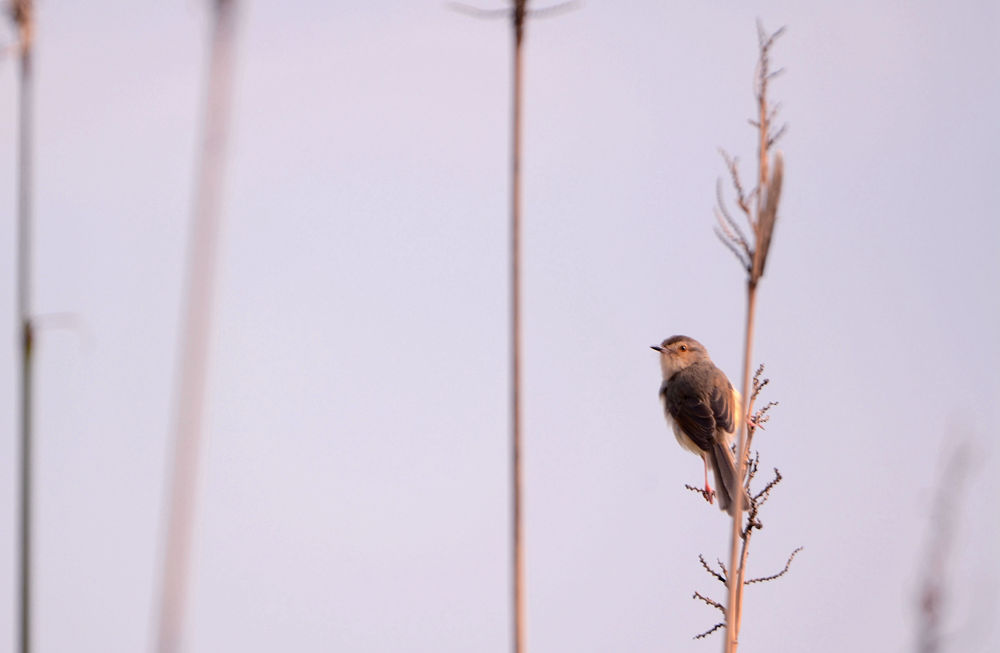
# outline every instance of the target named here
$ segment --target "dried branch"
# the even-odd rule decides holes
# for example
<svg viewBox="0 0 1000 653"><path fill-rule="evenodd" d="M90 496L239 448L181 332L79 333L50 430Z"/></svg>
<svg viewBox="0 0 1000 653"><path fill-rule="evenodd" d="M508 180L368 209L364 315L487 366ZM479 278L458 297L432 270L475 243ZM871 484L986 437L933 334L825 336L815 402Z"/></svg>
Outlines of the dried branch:
<svg viewBox="0 0 1000 653"><path fill-rule="evenodd" d="M721 622L714 625L713 627L706 631L693 637L693 639L703 639L717 630L725 627L725 622Z"/></svg>
<svg viewBox="0 0 1000 653"><path fill-rule="evenodd" d="M756 77L755 92L758 98L766 96L767 86L768 82L785 72L783 68L773 71L770 70L770 51L777 39L784 34L786 28L783 26L768 36L760 20L757 23L759 47L759 57Z"/></svg>
<svg viewBox="0 0 1000 653"><path fill-rule="evenodd" d="M723 196L721 179L717 181L716 191L717 203L716 212L717 220L720 214L724 218L724 222L719 220L721 226L729 232L730 237L733 241L738 243L747 256L752 257L752 249L747 238L738 224L728 211ZM745 198L739 197L737 202L741 209L745 211ZM742 188L737 185L738 190ZM738 184L738 181L733 184Z"/></svg>
<svg viewBox="0 0 1000 653"><path fill-rule="evenodd" d="M725 564L721 561L722 560L717 559L717 563L722 571L723 577L724 575L727 579L728 577L728 571Z"/></svg>
<svg viewBox="0 0 1000 653"><path fill-rule="evenodd" d="M693 492L700 494L704 498L707 503L713 503L713 497L706 489L693 486L685 484L685 488Z"/></svg>
<svg viewBox="0 0 1000 653"><path fill-rule="evenodd" d="M788 125L784 123L768 140L768 149L772 148L777 142L781 138L786 134Z"/></svg>
<svg viewBox="0 0 1000 653"><path fill-rule="evenodd" d="M772 166L770 152L777 141L786 133L787 124L772 132L772 124L781 108L781 104L769 105L767 98L768 83L783 73L784 69L772 71L770 67L770 50L774 43L784 32L784 27L769 35L758 21L758 37L760 51L755 74L754 91L758 106L758 116L747 122L759 131L759 182L752 192L746 192L738 173L738 159L722 151L728 173L731 177L736 197L735 201L745 215L754 239L753 247L749 245L749 240L743 235L725 210L721 192L717 193L719 209L731 228L724 230L728 239L723 241L731 251L737 244L745 255L737 255L738 260L747 268L750 283L755 285L763 275L777 216L777 208L780 197L783 172L781 153L775 153L773 167L775 172L769 173ZM746 258L750 259L750 264L746 265Z"/></svg>
<svg viewBox="0 0 1000 653"><path fill-rule="evenodd" d="M790 554L782 571L772 575L763 577L756 578L745 581L745 585L756 583L760 583L774 580L783 576L789 571L790 565L795 557L804 547L801 546L797 548Z"/></svg>
<svg viewBox="0 0 1000 653"><path fill-rule="evenodd" d="M721 612L725 615L725 610L724 606L717 602L695 591L692 598L697 599L702 601L708 605L715 608Z"/></svg>
<svg viewBox="0 0 1000 653"><path fill-rule="evenodd" d="M738 158L732 157L724 150L720 148L720 152L723 157L730 175L737 198L737 204L751 222L752 225L752 213L747 201L747 196L744 190L738 171ZM721 192L719 196L721 199Z"/></svg>
<svg viewBox="0 0 1000 653"><path fill-rule="evenodd" d="M781 75L785 72L785 68L781 68L772 72L767 75L767 80L769 81Z"/></svg>
<svg viewBox="0 0 1000 653"><path fill-rule="evenodd" d="M756 475L759 465L759 452L755 451L753 456L748 455L747 462L747 476L745 485L748 489L751 482Z"/></svg>
<svg viewBox="0 0 1000 653"><path fill-rule="evenodd" d="M752 428L764 430L764 425L769 421L770 417L768 413L770 409L780 404L775 401L771 401L756 411L752 420Z"/></svg>
<svg viewBox="0 0 1000 653"><path fill-rule="evenodd" d="M717 234L720 230L724 236L724 243L739 250L735 252L742 262L752 255L746 238L737 226L723 204L721 204L715 208L714 212L718 225L716 229Z"/></svg>
<svg viewBox="0 0 1000 653"><path fill-rule="evenodd" d="M775 401L770 401L755 411L748 423L750 430L750 439L752 440L753 433L758 427L763 431L763 426L770 418L769 411L779 403ZM760 364L757 369L753 377L752 383L751 402L755 401L759 396L762 391L770 382L770 378L762 378L764 370L764 364Z"/></svg>
<svg viewBox="0 0 1000 653"><path fill-rule="evenodd" d="M761 22L758 19L757 24L759 43L759 48L762 53L762 58L766 57L770 49L778 38L783 35L786 30L786 26L783 26L770 35L768 36Z"/></svg>
<svg viewBox="0 0 1000 653"><path fill-rule="evenodd" d="M743 544L741 564L738 570L740 579L744 578L747 553L753 530L763 528L758 518L760 508L766 501L771 491L782 479L779 471L775 469L775 476L760 492L750 497L750 503L746 511L746 523L740 534ZM717 563L721 572L709 565L702 554L697 557L703 569L711 576L728 587L729 572L725 564L717 558ZM791 553L783 570L771 576L741 581L741 585L756 583L777 579L788 572L792 560L803 547L799 547ZM752 458L747 459L748 476L745 487L749 493L750 482L756 473L759 466L759 453L755 452ZM693 597L727 614L723 605L695 591ZM711 629L693 638L701 639L724 625L718 624ZM704 496L705 492L687 484L689 490L698 492Z"/></svg>
<svg viewBox="0 0 1000 653"><path fill-rule="evenodd" d="M747 454L745 460L749 461L749 453L752 441L756 430L769 420L768 411L778 402L770 402L762 408L748 416L746 433L742 447ZM761 378L764 370L764 365L760 363L753 377L749 402L745 409L748 413L753 410L753 405L763 388L770 383L770 378ZM746 477L745 485L749 493L749 485L750 477ZM736 456L740 455L737 450Z"/></svg>
<svg viewBox="0 0 1000 653"><path fill-rule="evenodd" d="M716 231L717 236L734 254L749 274L752 269L754 254L747 238L726 208L721 189L721 180L717 180L717 205L715 209L715 215L719 227ZM741 198L738 203L744 202Z"/></svg>
<svg viewBox="0 0 1000 653"><path fill-rule="evenodd" d="M702 566L706 571L708 573L724 584L726 584L726 579L724 575L725 571L721 561L717 561L721 568L723 568L723 573L718 572L708 565L703 556L704 555L699 554L699 560Z"/></svg>
<svg viewBox="0 0 1000 653"><path fill-rule="evenodd" d="M752 496L752 503L759 507L763 505L769 499L771 491L783 478L778 469L774 467L774 478L759 492L755 495Z"/></svg>
<svg viewBox="0 0 1000 653"><path fill-rule="evenodd" d="M769 378L761 378L764 371L764 364L760 364L757 369L753 377L752 386L753 389L751 397L752 399L756 399L764 387L769 384L770 380Z"/></svg>
<svg viewBox="0 0 1000 653"><path fill-rule="evenodd" d="M744 549L749 549L749 540L754 529L760 529L764 527L758 517L760 507L764 504L755 502L751 496L751 502L746 511L746 520L744 525L740 532L740 536L743 542ZM741 576L745 573L745 569L740 568ZM745 559L741 562L745 564Z"/></svg>
<svg viewBox="0 0 1000 653"><path fill-rule="evenodd" d="M736 244L724 233L722 229L716 228L715 233L721 242L734 254L741 264L748 272L751 268L752 264L738 248Z"/></svg>
<svg viewBox="0 0 1000 653"><path fill-rule="evenodd" d="M750 504L747 509L747 519L742 531L740 533L740 537L743 538L744 547L749 546L749 538L754 528L760 529L764 527L759 518L760 510L771 496L771 491L777 484L781 482L781 474L776 467L774 470L774 478L758 493L750 497ZM748 478L746 487L748 494L750 491L750 482Z"/></svg>

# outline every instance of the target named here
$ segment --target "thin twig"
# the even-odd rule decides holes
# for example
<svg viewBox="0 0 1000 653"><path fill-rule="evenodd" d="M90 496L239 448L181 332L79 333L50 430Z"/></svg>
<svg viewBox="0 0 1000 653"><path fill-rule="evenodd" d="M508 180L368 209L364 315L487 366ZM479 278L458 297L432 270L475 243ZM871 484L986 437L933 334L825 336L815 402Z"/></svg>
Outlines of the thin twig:
<svg viewBox="0 0 1000 653"><path fill-rule="evenodd" d="M709 566L705 559L704 559L703 555L699 554L699 560L702 566L706 571L708 573L724 584L727 582L725 576L721 574ZM722 564L720 560L719 563L720 567L722 567Z"/></svg>
<svg viewBox="0 0 1000 653"><path fill-rule="evenodd" d="M759 452L754 452L754 456L748 456L747 463L747 476L745 486L749 490L750 484L756 475L759 467Z"/></svg>
<svg viewBox="0 0 1000 653"><path fill-rule="evenodd" d="M706 631L693 637L693 639L702 639L713 633L721 628L725 627L725 622L721 622L714 625L713 627Z"/></svg>
<svg viewBox="0 0 1000 653"><path fill-rule="evenodd" d="M760 363L755 373L753 379L753 386L752 398L756 399L764 387L770 383L770 378L761 378L764 371L764 365Z"/></svg>
<svg viewBox="0 0 1000 653"><path fill-rule="evenodd" d="M739 244L740 248L750 260L753 256L753 252L748 240L735 220L729 213L726 207L723 197L721 180L717 180L716 188L717 202L717 220L720 213L724 220L724 224L722 219L718 222L724 227L728 225L727 233L733 241ZM745 203L741 200L737 200L741 205Z"/></svg>
<svg viewBox="0 0 1000 653"><path fill-rule="evenodd" d="M724 159L727 168L729 172L736 196L736 200L739 207L743 212L752 226L753 222L752 212L750 207L747 202L747 197L739 175L738 166L738 158L732 157L724 150L720 148L720 152ZM719 195L721 205L721 192Z"/></svg>
<svg viewBox="0 0 1000 653"><path fill-rule="evenodd" d="M751 262L746 259L744 253L740 251L734 241L735 240L731 235L724 231L725 227L718 227L714 230L716 235L722 243L725 246L731 251L745 269L749 271L751 268Z"/></svg>
<svg viewBox="0 0 1000 653"><path fill-rule="evenodd" d="M768 140L768 148L773 148L774 145L786 134L788 126L789 125L785 124L780 127Z"/></svg>
<svg viewBox="0 0 1000 653"><path fill-rule="evenodd" d="M779 572L773 575L746 580L744 584L747 585L755 583L760 583L774 580L783 576L787 573L794 558L804 547L800 546L791 552L782 571Z"/></svg>
<svg viewBox="0 0 1000 653"><path fill-rule="evenodd" d="M728 577L728 571L725 564L721 561L722 560L717 559L717 563L722 571L723 577L724 575L727 579Z"/></svg>
<svg viewBox="0 0 1000 653"><path fill-rule="evenodd" d="M778 38L784 34L787 28L786 26L782 26L769 36L766 35L766 31L760 21L757 21L758 34L760 41L760 49L763 53L763 56L766 57L770 49ZM782 67L779 72L784 70Z"/></svg>
<svg viewBox="0 0 1000 653"><path fill-rule="evenodd" d="M769 413L770 409L779 405L779 402L775 401L770 401L755 412L753 422L753 428L758 428L762 430L764 429L764 425L769 421L770 417Z"/></svg>
<svg viewBox="0 0 1000 653"><path fill-rule="evenodd" d="M772 490L783 478L778 469L774 467L774 476L772 479L763 489L753 496L753 500L759 505L763 505L768 499Z"/></svg>
<svg viewBox="0 0 1000 653"><path fill-rule="evenodd" d="M742 231L729 213L722 200L721 191L721 180L718 180L717 187L717 192L719 199L718 205L714 208L714 212L718 225L718 229L722 231L726 238L739 246L742 251L737 254L741 259L751 254L748 242Z"/></svg>
<svg viewBox="0 0 1000 653"><path fill-rule="evenodd" d="M710 606L717 609L724 615L726 613L725 609L723 605L695 591L692 598L700 600Z"/></svg>
<svg viewBox="0 0 1000 653"><path fill-rule="evenodd" d="M713 500L711 494L703 488L696 487L685 483L684 487L689 490L695 493L700 494L705 501L712 504Z"/></svg>

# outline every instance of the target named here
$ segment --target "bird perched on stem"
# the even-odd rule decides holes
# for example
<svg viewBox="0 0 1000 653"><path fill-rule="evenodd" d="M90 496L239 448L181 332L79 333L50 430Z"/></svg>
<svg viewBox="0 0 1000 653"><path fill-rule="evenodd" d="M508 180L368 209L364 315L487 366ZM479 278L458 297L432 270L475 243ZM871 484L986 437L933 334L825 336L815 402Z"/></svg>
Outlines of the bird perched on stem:
<svg viewBox="0 0 1000 653"><path fill-rule="evenodd" d="M682 447L700 456L704 462L706 496L710 503L716 494L708 483L708 467L713 468L720 509L732 513L734 492L743 491L730 443L736 430L738 411L742 410L740 394L733 387L724 373L712 362L705 347L695 340L686 336L676 335L651 348L660 353L660 361L663 379L659 393L664 406L667 421ZM744 493L743 507L749 506L749 497Z"/></svg>

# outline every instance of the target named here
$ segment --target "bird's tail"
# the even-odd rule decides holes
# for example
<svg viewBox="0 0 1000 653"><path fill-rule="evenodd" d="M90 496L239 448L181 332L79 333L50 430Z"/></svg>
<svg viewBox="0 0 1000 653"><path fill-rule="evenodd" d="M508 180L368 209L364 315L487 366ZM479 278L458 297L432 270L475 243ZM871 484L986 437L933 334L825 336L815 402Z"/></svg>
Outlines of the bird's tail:
<svg viewBox="0 0 1000 653"><path fill-rule="evenodd" d="M734 455L729 447L716 441L712 450L712 463L717 490L717 496L720 509L731 514L734 509L734 503L733 499L738 491L743 493L743 507L745 511L749 506L750 498L739 479Z"/></svg>

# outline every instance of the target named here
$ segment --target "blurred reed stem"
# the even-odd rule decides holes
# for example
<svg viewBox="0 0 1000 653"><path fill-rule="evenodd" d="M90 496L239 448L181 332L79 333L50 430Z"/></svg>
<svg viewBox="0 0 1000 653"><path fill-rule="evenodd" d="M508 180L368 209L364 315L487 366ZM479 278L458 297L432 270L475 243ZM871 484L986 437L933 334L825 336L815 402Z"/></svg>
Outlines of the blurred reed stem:
<svg viewBox="0 0 1000 653"><path fill-rule="evenodd" d="M18 173L17 238L17 293L16 326L20 364L20 476L18 587L18 644L20 653L27 653L31 650L32 604L32 505L33 493L32 472L33 352L34 336L31 312L32 268L32 204L31 200L33 163L32 157L33 115L33 55L34 16L32 0L12 0L9 11L18 33L19 77Z"/></svg>
<svg viewBox="0 0 1000 653"><path fill-rule="evenodd" d="M170 479L170 499L162 575L157 645L158 653L175 653L180 650L191 569L191 544L195 517L199 458L202 436L208 351L211 332L216 259L225 163L225 154L229 133L231 93L234 60L235 0L215 0L201 147L196 184L188 258L182 338L177 385L177 400L173 437L173 459L168 475Z"/></svg>

